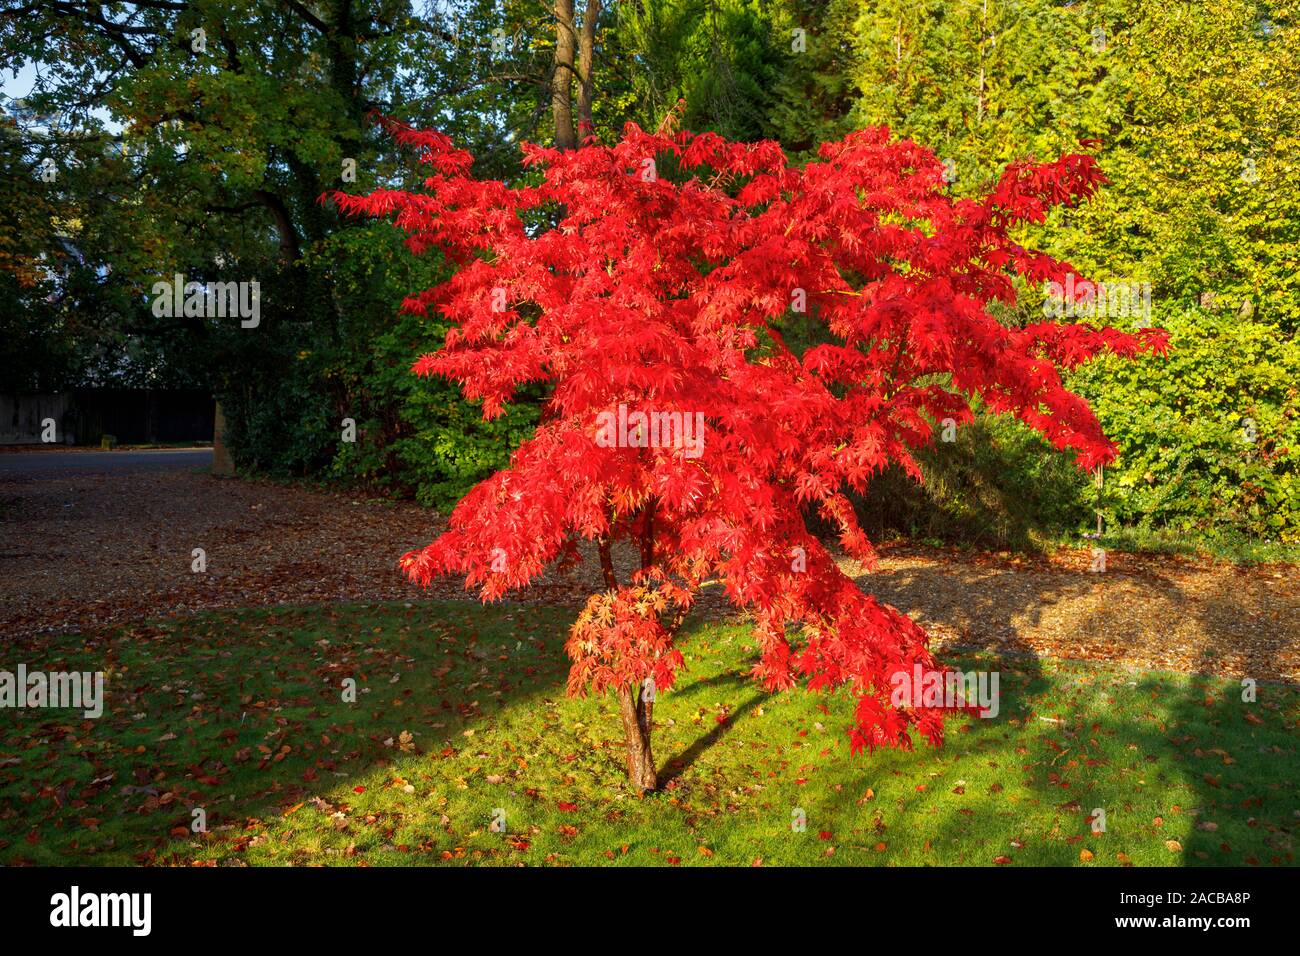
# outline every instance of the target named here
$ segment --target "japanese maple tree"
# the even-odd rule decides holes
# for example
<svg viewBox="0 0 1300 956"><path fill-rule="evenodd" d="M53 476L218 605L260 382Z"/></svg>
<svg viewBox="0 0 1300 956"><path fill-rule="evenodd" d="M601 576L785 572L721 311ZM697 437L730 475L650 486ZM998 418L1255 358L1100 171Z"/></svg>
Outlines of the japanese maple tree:
<svg viewBox="0 0 1300 956"><path fill-rule="evenodd" d="M407 298L402 308L421 315L436 310L453 323L442 348L415 361L415 373L450 378L492 418L526 382L550 385L540 424L503 469L477 485L452 512L447 532L400 563L415 582L457 574L487 602L529 583L555 561L577 559L579 540L595 542L606 590L591 596L568 636L569 693L615 691L625 728L629 782L638 791L658 786L651 741L654 693L670 688L684 661L674 637L702 586L714 581L753 616L759 653L752 674L769 689L850 687L857 703L849 732L852 751L943 740L943 708L891 704L891 674L939 671L921 627L861 591L807 526L806 515L816 511L835 527L842 550L871 568L875 558L848 499L892 461L920 478L914 455L942 421L969 422L975 395L991 410L1015 415L1091 469L1116 455L1086 402L1065 388L1059 372L1106 350L1125 356L1166 347L1162 334L1048 322L1008 328L989 313L992 303L1014 303L1016 275L1032 283L1063 282L1070 266L1017 243L1010 233L1020 223L1042 223L1051 206L1080 203L1104 181L1090 154L1009 166L992 191L976 200L946 195L942 164L931 151L874 127L821 146L818 161L794 168L775 142L735 143L714 135L628 127L619 143L561 151L528 145L522 151L534 184L516 186L472 177L471 158L444 135L386 123L431 168L423 190L333 196L347 213L393 217L416 253L436 246L458 267L451 280ZM797 355L782 340L777 321L793 307L823 325L829 341ZM630 541L640 566L623 580L615 573L614 545ZM697 435L664 440L673 422L700 422Z"/></svg>

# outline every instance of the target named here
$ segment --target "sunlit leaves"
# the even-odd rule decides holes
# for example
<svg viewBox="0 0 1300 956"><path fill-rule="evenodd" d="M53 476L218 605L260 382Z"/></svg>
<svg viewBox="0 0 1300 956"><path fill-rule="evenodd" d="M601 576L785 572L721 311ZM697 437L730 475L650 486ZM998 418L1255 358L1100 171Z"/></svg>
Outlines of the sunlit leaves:
<svg viewBox="0 0 1300 956"><path fill-rule="evenodd" d="M895 708L887 695L891 673L935 668L923 633L909 618L861 593L804 525L804 506L815 504L848 552L870 563L873 554L844 492L861 490L891 462L919 476L912 452L930 441L935 420L969 421L975 397L1026 422L1088 467L1113 459L1114 449L1086 404L1063 386L1058 371L1101 353L1123 356L1164 349L1163 335L1066 325L1007 328L988 312L990 304L1014 300L1013 275L1062 279L1071 267L1016 244L1007 230L1089 198L1103 180L1091 155L1070 155L1048 164L1014 163L985 198L955 200L946 194L935 154L874 127L822 146L819 161L794 169L775 143L735 144L713 134L651 135L630 124L617 144L562 151L527 146L524 160L544 173L539 185L515 188L469 176L470 158L443 136L386 124L432 168L423 191L334 197L346 211L393 218L417 252L433 244L462 267L451 280L406 300L408 311L438 312L454 325L442 349L417 359L415 372L453 380L493 418L529 382L552 386L541 423L504 469L476 487L453 512L447 533L402 561L417 582L456 573L490 601L533 580L578 537L634 543L643 557L634 579L593 597L570 636L570 691L634 684L650 676L666 688L680 663L671 621L706 581L715 580L756 618L762 654L753 674L772 689L805 679L813 690L849 684L859 695L851 747L910 746L910 728L936 743L943 734L940 708ZM602 440L601 419L616 409L620 415L700 417L701 442ZM798 358L769 324L785 315L796 287L832 340ZM642 175L647 158L675 175Z"/></svg>

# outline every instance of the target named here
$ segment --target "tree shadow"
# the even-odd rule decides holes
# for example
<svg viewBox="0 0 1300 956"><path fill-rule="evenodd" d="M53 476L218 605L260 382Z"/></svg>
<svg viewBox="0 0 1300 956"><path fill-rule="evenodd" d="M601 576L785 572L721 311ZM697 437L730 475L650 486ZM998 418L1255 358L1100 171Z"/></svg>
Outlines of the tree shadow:
<svg viewBox="0 0 1300 956"><path fill-rule="evenodd" d="M738 724L743 717L772 696L765 692L757 691L735 709L725 722L715 724L710 730L700 736L684 751L668 759L661 770L659 782L661 787L665 787L670 783L677 781L689 771L704 753L715 745Z"/></svg>
<svg viewBox="0 0 1300 956"><path fill-rule="evenodd" d="M321 800L336 805L356 782L411 758L471 747L476 726L521 703L543 712L545 700L564 687L566 611L504 604L486 608L458 602L407 603L403 605L356 605L203 613L187 620L145 623L96 634L59 635L24 645L28 670L107 672L104 715L97 721L54 711L22 711L0 732L0 754L21 754L0 764L0 859L7 863L184 862L186 851L173 839L235 841L248 821L278 819L289 807ZM202 809L208 835L192 836L192 809ZM33 803L28 790L55 794L52 805ZM516 635L513 621L527 617L528 632Z"/></svg>
<svg viewBox="0 0 1300 956"><path fill-rule="evenodd" d="M1042 658L1020 632L1027 622L1039 623L1059 604L1068 604L1100 582L1055 574L1045 588L992 591L993 574L961 568L936 567L871 574L859 582L886 602L919 613L923 627L938 621L948 635L959 636L940 657L963 662L973 650L990 655L1002 671L1002 713L994 721L973 720L974 737L948 735L958 754L936 758L936 770L945 781L950 762L997 760L1000 791L1023 793L1022 813L982 794L967 807L946 795L908 794L906 815L911 827L923 820L930 842L958 853L982 832L1000 834L1001 845L985 859L961 859L965 864L990 865L998 858L1031 865L1130 864L1134 856L1157 865L1293 865L1295 806L1300 799L1300 763L1293 729L1300 714L1300 697L1294 686L1257 678L1257 702L1245 700L1239 678L1223 676L1224 665L1237 661L1280 670L1295 639L1286 628L1226 662L1220 635L1226 621L1236 622L1235 634L1260 615L1238 581L1226 576L1215 589L1188 591L1174 577L1161 582L1159 610L1172 628L1179 617L1191 619L1213 639L1191 648L1186 659L1202 665L1176 671L1125 668L1123 664ZM1140 640L1122 601L1085 603L1076 625L1081 633L1122 633L1121 647ZM847 794L823 800L815 811L847 822L857 832L886 825L886 817ZM1172 794L1168 806L1141 816L1142 794L1157 787ZM1047 834L1025 831L1019 818L1030 809L1052 815ZM956 575L960 598L938 606L930 598ZM970 621L981 621L992 633L971 631ZM887 756L885 767L902 766Z"/></svg>
<svg viewBox="0 0 1300 956"><path fill-rule="evenodd" d="M234 833L250 818L277 817L296 802L344 799L353 784L388 766L404 772L418 755L474 746L466 731L521 703L545 718L568 669L562 645L570 611L515 605L447 604L444 618L412 603L380 637L353 621L346 607L248 611L265 637L253 650L236 647L223 614L132 627L115 635L50 639L24 648L29 669L110 669L127 674L108 723L88 729L46 713L23 724L24 735L47 742L16 765L0 766L0 832L0 857L7 861L96 862L123 852L83 820L124 823L113 836L167 853L170 829L188 826L191 806L207 806L209 829ZM1094 694L1043 700L1048 687L1063 687L1056 662L1044 662L1021 631L1098 583L1083 572L1054 574L1033 588L1009 587L996 594L996 571L959 566L899 569L862 577L863 589L960 637L961 660L1002 669L1002 705L996 719L953 719L948 742L969 757L989 756L1032 721L1022 760L1001 759L1007 788L1022 787L1028 799L1055 809L1060 838L1005 851L1019 863L1077 864L1080 849L1098 845L1087 820L1094 806L1108 809L1106 849L1120 838L1180 842L1169 863L1242 863L1240 846L1261 864L1294 862L1292 810L1300 801L1295 737L1296 693L1259 679L1259 702L1247 704L1207 668L1193 670L1186 686L1155 673L1137 673L1124 683L1128 699L1158 701L1111 719ZM1226 578L1215 593L1184 594L1175 580L1161 590L1169 615L1196 617L1208 632L1242 615L1243 590ZM769 695L755 688L731 715L662 763L661 784L679 782ZM1132 781L1145 771L1179 784L1189 796L1159 824L1132 820ZM962 841L974 822L960 807L917 798L917 810L935 841ZM34 853L16 827L98 848L95 855ZM848 792L826 798L818 811L870 828L875 807L862 808ZM1122 603L1101 601L1079 619L1084 630L1123 630L1127 619ZM728 688L736 698L752 683L743 671L729 670L688 683L680 689ZM1089 768L1085 761L1103 758L1091 738L1123 742L1125 759ZM339 683L350 677L372 692L351 706L340 702ZM230 782L249 761L266 765L237 790ZM1276 657L1292 645L1286 630L1259 652ZM989 824L1009 837L1016 832L1014 809ZM166 685L142 686L146 663ZM413 752L403 750L402 730L416 733ZM599 731L620 746L616 721ZM312 732L322 720L328 725L328 745ZM882 767L908 767L886 753ZM106 736L117 756L100 758ZM978 621L1000 639L970 630ZM1107 669L1105 678L1118 681L1123 671ZM16 749L0 739L1 756ZM56 767L57 750L70 762ZM610 784L623 784L621 767ZM170 804L150 804L171 793Z"/></svg>

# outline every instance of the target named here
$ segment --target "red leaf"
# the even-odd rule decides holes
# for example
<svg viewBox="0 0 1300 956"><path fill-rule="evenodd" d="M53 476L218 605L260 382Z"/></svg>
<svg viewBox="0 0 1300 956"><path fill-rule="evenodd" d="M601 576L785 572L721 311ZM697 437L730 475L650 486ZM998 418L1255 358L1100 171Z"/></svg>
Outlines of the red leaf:
<svg viewBox="0 0 1300 956"><path fill-rule="evenodd" d="M675 627L709 580L754 616L759 658L752 675L770 690L859 688L849 737L851 753L943 741L944 717L958 708L921 690L946 675L927 649L927 635L909 617L862 592L804 522L809 509L834 530L844 551L869 567L875 557L850 497L891 464L920 480L916 451L935 439L935 431L971 423L975 404L1017 418L1088 469L1112 461L1117 451L1084 400L1067 389L1061 372L1105 353L1125 358L1167 349L1162 331L1133 335L1092 323L1040 322L1013 329L998 319L1022 282L1049 286L1049 301L1079 303L1092 287L1069 264L1019 244L1018 227L1089 199L1105 180L1091 154L1010 164L988 193L964 199L948 195L937 154L876 126L821 145L815 161L791 163L777 142L733 143L713 133L661 135L629 125L618 143L563 151L525 145L526 184L476 179L470 156L444 135L385 120L385 128L429 167L423 190L330 196L346 214L392 217L415 253L437 249L458 268L449 280L405 298L403 309L450 323L441 347L414 360L414 372L451 380L492 419L525 387L544 386L550 396L539 423L502 469L476 486L457 504L441 537L400 559L402 571L419 584L456 575L488 602L529 584L559 559L576 557L578 539L630 544L643 558L641 571L591 596L568 634L569 694L667 692L683 664ZM776 325L792 309L818 325L816 345L799 355L784 344ZM644 159L671 156L674 176L645 176ZM917 687L904 705L891 694L901 674Z"/></svg>

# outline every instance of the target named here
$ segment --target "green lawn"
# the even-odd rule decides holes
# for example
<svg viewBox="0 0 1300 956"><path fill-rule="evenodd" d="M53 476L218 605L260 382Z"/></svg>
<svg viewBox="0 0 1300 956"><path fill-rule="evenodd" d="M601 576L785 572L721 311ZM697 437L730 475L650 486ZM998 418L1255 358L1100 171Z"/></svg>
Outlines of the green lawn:
<svg viewBox="0 0 1300 956"><path fill-rule="evenodd" d="M0 710L0 862L288 864L644 864L1075 865L1292 864L1300 802L1299 693L1263 684L1256 704L1243 703L1235 683L1163 673L1134 673L1048 660L975 657L951 661L966 669L1000 669L1002 697L997 719L952 720L945 748L850 757L845 730L852 702L844 695L766 694L744 676L755 649L742 626L695 626L684 642L689 669L657 705L655 748L667 789L642 800L624 792L620 730L612 698L567 699L562 641L571 611L421 603L211 613L183 623L134 627L94 641L73 636L8 647L0 669L107 670L106 714L93 722L66 711ZM1094 836L1087 819L1096 806L1106 809L1106 833ZM191 834L192 807L205 809L208 833ZM357 703L345 703L340 688L348 676L358 681ZM488 829L497 808L504 810L506 833ZM806 813L806 832L791 829L796 807Z"/></svg>

